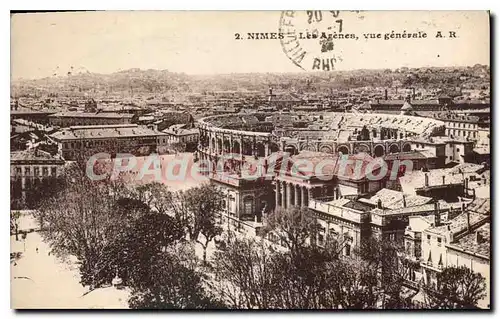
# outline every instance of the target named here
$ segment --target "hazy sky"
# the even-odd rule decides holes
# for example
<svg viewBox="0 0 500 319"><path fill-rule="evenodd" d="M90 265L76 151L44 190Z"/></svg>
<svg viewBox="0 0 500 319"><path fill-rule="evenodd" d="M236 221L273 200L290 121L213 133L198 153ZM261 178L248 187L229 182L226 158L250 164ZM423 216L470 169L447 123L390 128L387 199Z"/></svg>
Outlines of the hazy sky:
<svg viewBox="0 0 500 319"><path fill-rule="evenodd" d="M109 73L128 68L159 69L196 74L243 72L295 72L302 71L286 57L279 40L235 40L235 32L245 36L247 32L278 32L281 12L276 11L196 12L112 11L107 12L20 14L13 15L11 21L11 74L13 78L34 78L66 74L72 66L75 70L86 69L92 72ZM456 12L367 11L358 13L341 12L339 17L343 18L343 33L356 33L360 40L335 40L335 56L343 58L334 65L339 70L370 68L394 68L403 67L473 65L477 63L489 64L489 18L486 12L468 11ZM427 32L427 39L365 40L362 33L385 33L393 31L398 32ZM299 12L292 24L300 30L309 26L306 12ZM436 39L435 35L438 30L447 35L448 31L456 31L458 39ZM312 42L305 40L300 44L308 50L318 50L319 46L314 45L309 49ZM317 27L322 31L327 31L324 24ZM324 11L323 16L326 24L328 12Z"/></svg>

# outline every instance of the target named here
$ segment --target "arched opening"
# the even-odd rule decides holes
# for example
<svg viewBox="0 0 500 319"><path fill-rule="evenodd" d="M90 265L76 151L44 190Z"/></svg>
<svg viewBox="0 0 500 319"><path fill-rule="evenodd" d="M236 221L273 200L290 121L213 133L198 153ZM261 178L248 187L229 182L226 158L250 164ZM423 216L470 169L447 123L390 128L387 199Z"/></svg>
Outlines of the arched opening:
<svg viewBox="0 0 500 319"><path fill-rule="evenodd" d="M250 141L244 140L242 141L243 145L242 144L243 154L245 155L252 155L252 143L251 145Z"/></svg>
<svg viewBox="0 0 500 319"><path fill-rule="evenodd" d="M375 157L382 157L384 154L384 147L381 145L376 145L374 149L374 153Z"/></svg>
<svg viewBox="0 0 500 319"><path fill-rule="evenodd" d="M223 144L221 139L217 139L217 141L218 153L221 154L222 152L222 150Z"/></svg>
<svg viewBox="0 0 500 319"><path fill-rule="evenodd" d="M400 151L399 146L397 144L393 144L390 146L390 150L389 148L390 153L399 153Z"/></svg>
<svg viewBox="0 0 500 319"><path fill-rule="evenodd" d="M411 146L408 142L407 144L404 144L403 148L403 152L410 152L411 150Z"/></svg>
<svg viewBox="0 0 500 319"><path fill-rule="evenodd" d="M224 143L224 151L225 153L229 153L230 151L230 144L229 140L225 139L223 145Z"/></svg>
<svg viewBox="0 0 500 319"><path fill-rule="evenodd" d="M349 148L348 150L347 146L341 146L339 148L338 146L337 152L339 153L343 153L341 154L345 155L349 154Z"/></svg>
<svg viewBox="0 0 500 319"><path fill-rule="evenodd" d="M266 155L265 152L265 147L263 143L257 143L256 146L256 153L257 151L256 155L259 157L264 157Z"/></svg>
<svg viewBox="0 0 500 319"><path fill-rule="evenodd" d="M285 148L285 152L287 152L291 154L291 155L295 155L298 154L297 148L293 145L287 145Z"/></svg>
<svg viewBox="0 0 500 319"><path fill-rule="evenodd" d="M279 150L279 146L275 143L271 143L269 147L270 148L270 152L272 153L280 151Z"/></svg>
<svg viewBox="0 0 500 319"><path fill-rule="evenodd" d="M241 150L241 147L239 142L237 141L233 141L232 153L237 154L239 154Z"/></svg>
<svg viewBox="0 0 500 319"><path fill-rule="evenodd" d="M305 144L304 146L303 144L301 149L304 151L313 151L313 152L317 150L315 149L314 145L310 144Z"/></svg>
<svg viewBox="0 0 500 319"><path fill-rule="evenodd" d="M357 150L358 154L359 152L368 153L369 155L370 151L369 146L365 144L361 144L357 146Z"/></svg>
<svg viewBox="0 0 500 319"><path fill-rule="evenodd" d="M320 147L320 152L327 153L331 153L329 154L333 153L332 147L325 145Z"/></svg>
<svg viewBox="0 0 500 319"><path fill-rule="evenodd" d="M212 150L214 150L216 146L216 141L215 137L212 137L211 140L210 146Z"/></svg>

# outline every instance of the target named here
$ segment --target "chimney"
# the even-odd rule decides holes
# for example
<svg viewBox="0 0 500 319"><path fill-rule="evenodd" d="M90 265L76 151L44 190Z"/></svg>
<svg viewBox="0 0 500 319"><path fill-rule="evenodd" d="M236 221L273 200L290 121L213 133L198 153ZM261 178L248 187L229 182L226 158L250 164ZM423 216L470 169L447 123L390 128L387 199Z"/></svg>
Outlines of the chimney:
<svg viewBox="0 0 500 319"><path fill-rule="evenodd" d="M377 208L382 209L382 202L380 198L379 198L377 202Z"/></svg>
<svg viewBox="0 0 500 319"><path fill-rule="evenodd" d="M467 233L470 233L470 212L468 209L466 213L467 215Z"/></svg>
<svg viewBox="0 0 500 319"><path fill-rule="evenodd" d="M407 206L406 197L404 193L403 195L403 207L406 208Z"/></svg>
<svg viewBox="0 0 500 319"><path fill-rule="evenodd" d="M423 186L427 187L429 186L429 184L428 173L426 172L424 175L425 181L425 185Z"/></svg>
<svg viewBox="0 0 500 319"><path fill-rule="evenodd" d="M441 226L441 220L440 209L439 202L435 202L434 204L434 208L435 224L436 227Z"/></svg>
<svg viewBox="0 0 500 319"><path fill-rule="evenodd" d="M416 94L415 87L413 87L412 90L412 99L415 100Z"/></svg>
<svg viewBox="0 0 500 319"><path fill-rule="evenodd" d="M482 242L482 237L479 231L476 231L476 242L477 244L481 244Z"/></svg>
<svg viewBox="0 0 500 319"><path fill-rule="evenodd" d="M442 182L444 186L445 183L445 175L442 176Z"/></svg>
<svg viewBox="0 0 500 319"><path fill-rule="evenodd" d="M385 100L388 100L388 91L389 90L385 89L384 94Z"/></svg>

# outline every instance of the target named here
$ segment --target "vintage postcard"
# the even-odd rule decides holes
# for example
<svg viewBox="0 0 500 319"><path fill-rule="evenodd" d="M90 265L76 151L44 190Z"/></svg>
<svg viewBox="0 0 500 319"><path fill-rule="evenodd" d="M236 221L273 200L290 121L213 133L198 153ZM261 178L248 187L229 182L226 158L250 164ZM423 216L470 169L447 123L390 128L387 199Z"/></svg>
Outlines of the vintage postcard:
<svg viewBox="0 0 500 319"><path fill-rule="evenodd" d="M486 11L127 11L11 13L10 179L11 307L15 309L318 309L341 311L353 309L466 309L487 310L491 309L490 109L490 13Z"/></svg>

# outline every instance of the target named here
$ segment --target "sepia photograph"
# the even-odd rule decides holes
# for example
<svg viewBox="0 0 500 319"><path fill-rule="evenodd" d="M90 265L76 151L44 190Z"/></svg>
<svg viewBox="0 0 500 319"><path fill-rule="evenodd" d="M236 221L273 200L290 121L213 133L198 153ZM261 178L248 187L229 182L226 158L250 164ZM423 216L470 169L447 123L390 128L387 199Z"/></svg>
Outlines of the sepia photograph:
<svg viewBox="0 0 500 319"><path fill-rule="evenodd" d="M112 11L10 12L10 308L18 309L299 310L329 310L341 313L350 310L463 310L488 311L492 310L491 223L491 126L490 11L434 11L286 10L278 11Z"/></svg>

